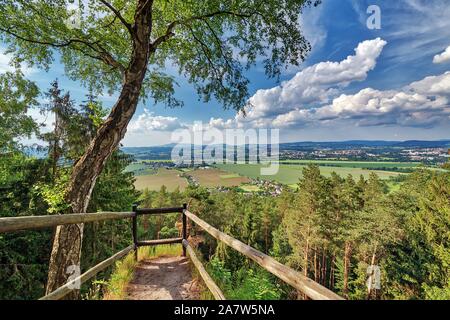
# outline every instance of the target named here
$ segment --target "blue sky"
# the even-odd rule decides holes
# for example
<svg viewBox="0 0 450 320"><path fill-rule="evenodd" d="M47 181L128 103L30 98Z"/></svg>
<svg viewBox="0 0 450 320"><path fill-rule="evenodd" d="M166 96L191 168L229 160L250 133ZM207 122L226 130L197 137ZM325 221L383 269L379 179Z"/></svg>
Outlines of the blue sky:
<svg viewBox="0 0 450 320"><path fill-rule="evenodd" d="M184 100L185 107L177 109L168 109L161 105L154 105L151 101L140 105L123 142L125 146L145 146L169 143L173 129L189 127L195 121L201 121L208 127L223 128L279 128L282 142L312 140L319 141L365 139L405 140L410 139L450 139L450 48L450 16L450 8L446 0L400 0L396 1L354 0L324 0L320 7L307 9L301 18L305 35L313 45L313 50L300 68L290 68L284 71L279 83L265 76L259 63L247 73L250 83L251 100L255 108L248 110L248 117L244 118L229 110L225 110L215 100L205 104L199 101L193 88L180 78L176 96ZM36 70L26 70L27 75L44 91L53 79L58 78L63 88L69 91L77 101L82 101L87 90L66 78L62 66L56 62L48 73ZM369 30L366 25L368 5L379 5L381 12L381 30ZM103 96L104 106L112 106L115 97ZM0 70L7 69L6 63L7 57L0 55Z"/></svg>

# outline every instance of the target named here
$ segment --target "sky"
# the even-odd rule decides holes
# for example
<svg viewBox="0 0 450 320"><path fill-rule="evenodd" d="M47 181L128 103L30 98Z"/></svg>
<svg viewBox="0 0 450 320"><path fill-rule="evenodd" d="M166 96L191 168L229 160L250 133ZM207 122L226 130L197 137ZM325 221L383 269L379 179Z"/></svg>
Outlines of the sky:
<svg viewBox="0 0 450 320"><path fill-rule="evenodd" d="M171 136L174 130L192 127L196 121L202 121L204 128L223 130L229 128L257 129L272 128L280 129L280 142L309 141L368 140L433 140L450 138L450 7L447 0L406 0L390 1L360 0L323 0L320 6L306 9L299 19L304 33L312 45L312 50L306 60L297 68L291 67L283 71L280 81L266 78L262 65L258 63L245 74L250 79L251 106L246 109L246 117L231 110L226 110L214 100L206 104L199 101L195 91L182 77L176 78L180 85L176 90L176 96L184 101L184 108L169 109L151 102L140 103L123 142L123 146L148 146L172 143ZM80 103L88 90L64 77L64 67L56 62L48 72L24 67L26 76L37 83L44 92L52 80L58 78L62 88L70 92L72 97ZM367 19L372 15L366 11L371 4L380 7L381 21L380 29L368 29ZM9 57L2 54L0 45L0 72L7 70ZM37 110L31 110L31 114L51 127L52 117L43 118ZM112 107L117 95L100 97L106 107Z"/></svg>

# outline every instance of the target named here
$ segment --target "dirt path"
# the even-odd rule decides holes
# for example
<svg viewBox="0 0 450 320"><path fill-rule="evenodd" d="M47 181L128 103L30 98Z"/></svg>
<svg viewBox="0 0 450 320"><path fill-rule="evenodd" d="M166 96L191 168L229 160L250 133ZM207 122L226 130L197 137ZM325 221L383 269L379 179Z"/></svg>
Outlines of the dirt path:
<svg viewBox="0 0 450 320"><path fill-rule="evenodd" d="M192 279L188 258L184 257L163 256L155 259L141 261L136 267L133 280L129 284L127 290L127 299L134 300L194 300L199 298L199 291L196 281Z"/></svg>

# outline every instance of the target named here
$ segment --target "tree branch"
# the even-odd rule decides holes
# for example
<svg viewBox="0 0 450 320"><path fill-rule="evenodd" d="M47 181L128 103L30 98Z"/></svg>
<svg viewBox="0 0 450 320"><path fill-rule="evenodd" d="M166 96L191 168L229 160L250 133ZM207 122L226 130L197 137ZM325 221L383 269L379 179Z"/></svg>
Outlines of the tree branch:
<svg viewBox="0 0 450 320"><path fill-rule="evenodd" d="M78 49L72 45L76 44L80 44L85 46L96 52L100 56L93 56L85 52L86 56L100 60L109 65L120 70L123 73L125 69L123 65L113 58L112 55L101 46L98 41L92 43L82 39L70 39L64 42L59 43L55 42L45 41L27 38L16 33L8 29L0 27L0 31L4 32L20 40L36 44L41 45L49 46L57 48L71 47L74 49Z"/></svg>
<svg viewBox="0 0 450 320"><path fill-rule="evenodd" d="M131 24L127 22L118 10L113 7L110 3L104 0L100 0L101 4L102 3L112 11L115 15L122 23L127 29L131 36L132 35L133 37L134 33L133 29L131 25Z"/></svg>
<svg viewBox="0 0 450 320"><path fill-rule="evenodd" d="M193 16L186 19L176 20L170 23L167 28L165 34L157 38L151 45L153 51L157 49L158 46L169 39L175 35L173 31L176 26L189 24L191 22L197 20L202 20L216 16L221 15L230 15L242 18L250 18L255 13L248 14L242 13L238 13L226 10L220 10L214 12L202 15Z"/></svg>
<svg viewBox="0 0 450 320"><path fill-rule="evenodd" d="M207 45L199 38L195 35L195 31L189 26L187 26L190 31L191 34L195 41L200 45L201 49L209 64L215 76L213 79L218 82L223 89L225 89L225 87L223 83L223 71L218 70L215 65L211 59L212 54L211 51Z"/></svg>

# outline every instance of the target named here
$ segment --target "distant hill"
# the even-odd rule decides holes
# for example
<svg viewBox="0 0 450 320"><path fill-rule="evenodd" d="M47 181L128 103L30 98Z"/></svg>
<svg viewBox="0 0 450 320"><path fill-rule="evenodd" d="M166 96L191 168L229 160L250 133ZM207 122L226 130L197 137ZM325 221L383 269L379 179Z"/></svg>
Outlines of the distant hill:
<svg viewBox="0 0 450 320"><path fill-rule="evenodd" d="M395 146L407 148L445 148L450 147L450 140L427 141L416 140L411 140L409 141L405 141L395 144Z"/></svg>
<svg viewBox="0 0 450 320"><path fill-rule="evenodd" d="M343 149L366 148L384 148L382 147L391 148L450 148L450 140L439 140L431 141L419 140L397 141L373 140L351 140L347 141L340 141L320 142L306 141L300 142L280 143L280 151L308 149ZM144 155L148 156L149 154L162 156L165 155L170 155L171 151L176 144L168 144L166 145L147 147L123 147L122 150L126 153L134 155L139 157L139 155ZM195 149L199 149L198 145Z"/></svg>
<svg viewBox="0 0 450 320"><path fill-rule="evenodd" d="M337 149L341 149L357 147L387 147L420 148L443 148L450 147L450 140L425 141L421 140L395 141L373 140L350 140L348 141L326 142L302 142L284 143L279 145L281 149L286 149L302 147L325 148Z"/></svg>

